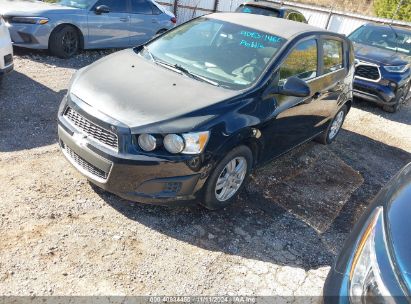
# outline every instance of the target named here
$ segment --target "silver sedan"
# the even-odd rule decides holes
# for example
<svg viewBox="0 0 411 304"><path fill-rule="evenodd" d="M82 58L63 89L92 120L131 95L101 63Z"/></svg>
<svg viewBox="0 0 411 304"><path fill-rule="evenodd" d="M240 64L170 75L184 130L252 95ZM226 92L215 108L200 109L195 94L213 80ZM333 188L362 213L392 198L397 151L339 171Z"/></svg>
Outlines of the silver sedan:
<svg viewBox="0 0 411 304"><path fill-rule="evenodd" d="M79 49L123 48L135 46L144 43L157 34L164 32L173 27L177 21L174 15L152 0L58 0L53 4L37 1L18 1L0 0L0 13L6 21L9 28L12 40L15 46L36 49L49 49L52 54L62 58L68 58L77 53Z"/></svg>

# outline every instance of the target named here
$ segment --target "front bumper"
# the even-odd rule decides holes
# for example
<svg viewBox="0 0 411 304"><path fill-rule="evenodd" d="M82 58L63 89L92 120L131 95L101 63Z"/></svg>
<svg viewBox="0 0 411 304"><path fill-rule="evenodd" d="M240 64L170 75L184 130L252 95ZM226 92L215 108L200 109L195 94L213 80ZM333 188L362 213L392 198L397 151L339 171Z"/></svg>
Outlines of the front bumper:
<svg viewBox="0 0 411 304"><path fill-rule="evenodd" d="M323 304L346 304L350 303L348 287L348 278L344 275L336 271L334 267L332 267L328 275L323 288Z"/></svg>
<svg viewBox="0 0 411 304"><path fill-rule="evenodd" d="M35 49L48 49L48 44L50 35L52 31L52 26L48 24L44 25L28 24L22 24L8 23L9 32L14 46Z"/></svg>
<svg viewBox="0 0 411 304"><path fill-rule="evenodd" d="M130 133L124 128L119 128L119 152L100 144L85 134L70 122L64 114L67 104L89 120L97 121L95 117L91 117L86 111L87 106L82 104L83 108L76 103L63 101L58 114L58 129L59 143L62 151L71 164L94 184L107 191L129 200L145 203L164 204L177 201L190 201L196 199L198 191L202 188L208 175L207 166L201 165L200 156L176 156L146 155L135 153L130 153L132 142ZM104 117L103 113L100 118Z"/></svg>
<svg viewBox="0 0 411 304"><path fill-rule="evenodd" d="M374 82L356 78L354 80L354 88L353 93L355 97L367 100L376 103L380 105L393 105L395 102L395 93L394 89L388 86L383 85L378 82Z"/></svg>
<svg viewBox="0 0 411 304"><path fill-rule="evenodd" d="M6 74L11 72L11 70L12 72L14 68L14 64L12 64L3 69L0 69L0 77L4 76Z"/></svg>

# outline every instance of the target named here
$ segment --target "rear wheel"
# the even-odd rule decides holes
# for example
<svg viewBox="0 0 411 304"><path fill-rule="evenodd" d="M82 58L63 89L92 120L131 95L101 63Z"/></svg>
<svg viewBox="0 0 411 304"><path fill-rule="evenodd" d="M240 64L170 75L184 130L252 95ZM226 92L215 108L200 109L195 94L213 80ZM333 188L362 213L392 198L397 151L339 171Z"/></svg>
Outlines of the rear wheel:
<svg viewBox="0 0 411 304"><path fill-rule="evenodd" d="M253 160L253 156L251 150L245 146L239 146L228 153L217 165L209 177L205 186L203 198L201 204L208 209L213 210L221 209L231 204L237 197L243 188L246 180L251 171Z"/></svg>
<svg viewBox="0 0 411 304"><path fill-rule="evenodd" d="M344 105L337 113L325 131L320 135L316 138L316 141L325 145L330 144L334 141L340 131L345 119L348 110L346 105Z"/></svg>
<svg viewBox="0 0 411 304"><path fill-rule="evenodd" d="M56 29L51 35L49 45L50 52L55 56L65 59L69 58L75 55L79 51L80 45L80 39L79 35L77 31L74 27L69 25L65 25L60 28Z"/></svg>

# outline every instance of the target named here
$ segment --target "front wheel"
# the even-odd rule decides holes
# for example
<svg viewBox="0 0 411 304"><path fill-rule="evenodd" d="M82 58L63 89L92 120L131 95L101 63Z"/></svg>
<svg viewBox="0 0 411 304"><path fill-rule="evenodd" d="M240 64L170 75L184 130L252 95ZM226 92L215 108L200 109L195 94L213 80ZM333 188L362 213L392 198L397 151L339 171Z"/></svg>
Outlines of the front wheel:
<svg viewBox="0 0 411 304"><path fill-rule="evenodd" d="M51 35L49 45L50 52L55 56L64 59L70 58L76 54L79 50L80 46L80 40L79 35L76 29L72 26L66 25L59 28L54 31Z"/></svg>
<svg viewBox="0 0 411 304"><path fill-rule="evenodd" d="M221 209L231 204L236 198L243 188L246 180L251 171L253 160L253 156L251 150L245 146L239 146L228 153L217 165L209 177L205 186L203 198L200 203L208 209L213 210Z"/></svg>
<svg viewBox="0 0 411 304"><path fill-rule="evenodd" d="M348 110L346 105L345 105L341 107L341 108L334 117L324 132L316 138L316 141L325 145L330 144L334 141L340 131L345 119Z"/></svg>
<svg viewBox="0 0 411 304"><path fill-rule="evenodd" d="M395 99L394 98L395 103L392 105L387 105L383 106L383 110L390 113L394 113L398 111L402 105L402 104L406 102L406 99L408 95L411 84L411 81L409 84L404 87L406 88L401 88L396 92Z"/></svg>

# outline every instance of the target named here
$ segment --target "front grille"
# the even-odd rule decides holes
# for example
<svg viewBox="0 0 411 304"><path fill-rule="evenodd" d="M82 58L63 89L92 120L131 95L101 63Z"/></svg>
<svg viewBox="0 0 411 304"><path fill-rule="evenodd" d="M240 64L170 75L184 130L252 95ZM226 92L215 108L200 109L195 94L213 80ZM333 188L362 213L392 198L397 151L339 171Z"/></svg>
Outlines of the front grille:
<svg viewBox="0 0 411 304"><path fill-rule="evenodd" d="M94 166L81 157L73 151L66 145L65 146L63 142L63 148L74 163L75 163L86 171L95 176L101 179L106 180L107 180L108 175L109 173L102 170Z"/></svg>
<svg viewBox="0 0 411 304"><path fill-rule="evenodd" d="M12 19L12 16L8 16L4 15L2 16L6 23L10 23Z"/></svg>
<svg viewBox="0 0 411 304"><path fill-rule="evenodd" d="M12 54L7 54L9 55L4 56L4 62L5 66L7 66L13 63L13 58Z"/></svg>
<svg viewBox="0 0 411 304"><path fill-rule="evenodd" d="M101 127L90 121L84 117L76 111L69 107L65 110L64 115L71 123L91 137L104 144L116 149L118 149L118 139L117 135Z"/></svg>
<svg viewBox="0 0 411 304"><path fill-rule="evenodd" d="M361 86L354 84L353 88L358 91L364 92L367 93L374 95L376 95L378 93L377 89L369 88L362 86Z"/></svg>
<svg viewBox="0 0 411 304"><path fill-rule="evenodd" d="M380 76L379 70L377 66L366 65L362 65L362 64L357 66L355 71L355 75L364 78L373 80L377 80L381 77Z"/></svg>

